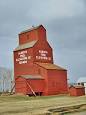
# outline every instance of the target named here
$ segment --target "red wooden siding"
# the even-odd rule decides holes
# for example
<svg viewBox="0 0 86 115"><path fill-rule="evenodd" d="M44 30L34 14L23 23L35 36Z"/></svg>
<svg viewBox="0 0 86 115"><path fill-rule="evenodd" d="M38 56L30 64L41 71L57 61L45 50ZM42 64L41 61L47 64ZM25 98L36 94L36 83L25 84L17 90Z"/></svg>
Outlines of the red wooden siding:
<svg viewBox="0 0 86 115"><path fill-rule="evenodd" d="M51 46L49 44L47 40L46 33L46 29L41 25L25 31L24 31L19 34L19 45L14 51L14 70L15 82L16 86L15 87L15 92L18 93L28 94L32 92L31 91L30 86L29 88L27 84L28 82L34 91L35 92L42 92L42 95L51 95L60 94L64 94L68 92L67 83L67 70L64 69L58 66L53 63L53 50ZM37 76L37 75L42 77L44 79L35 79L35 77L33 76ZM22 78L22 76L29 76L28 78ZM30 76L34 78L29 78Z"/></svg>
<svg viewBox="0 0 86 115"><path fill-rule="evenodd" d="M69 92L70 96L80 96L85 95L85 88L82 86L73 86L69 88Z"/></svg>

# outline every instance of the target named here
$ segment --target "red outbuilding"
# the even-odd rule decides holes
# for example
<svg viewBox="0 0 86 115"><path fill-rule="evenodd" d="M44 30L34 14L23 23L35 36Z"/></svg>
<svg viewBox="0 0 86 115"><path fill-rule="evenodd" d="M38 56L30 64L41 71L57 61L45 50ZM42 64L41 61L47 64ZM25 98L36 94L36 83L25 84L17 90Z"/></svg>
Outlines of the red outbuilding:
<svg viewBox="0 0 86 115"><path fill-rule="evenodd" d="M26 95L26 94L43 95L51 95L60 94L64 94L68 92L67 83L67 70L61 67L54 64L53 61L53 53L52 49L47 40L46 34L46 30L41 24L40 26L34 27L25 31L21 32L19 35L19 45L14 51L14 67L15 85L15 92L18 93L22 93Z"/></svg>
<svg viewBox="0 0 86 115"><path fill-rule="evenodd" d="M70 86L69 88L69 92L70 96L80 96L85 95L85 87L80 85L77 86L77 85L73 86Z"/></svg>

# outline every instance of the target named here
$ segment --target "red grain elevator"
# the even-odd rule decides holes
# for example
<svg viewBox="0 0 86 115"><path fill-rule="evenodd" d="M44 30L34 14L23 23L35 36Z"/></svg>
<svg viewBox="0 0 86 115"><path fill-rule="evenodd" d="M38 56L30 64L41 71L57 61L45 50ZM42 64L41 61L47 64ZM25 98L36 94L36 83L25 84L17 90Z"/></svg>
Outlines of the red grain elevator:
<svg viewBox="0 0 86 115"><path fill-rule="evenodd" d="M19 35L19 44L17 48L15 48L14 53L14 67L15 85L15 92L18 93L22 93L26 95L30 94L39 95L49 95L64 94L68 93L67 76L67 70L59 66L54 64L53 61L53 51L47 40L46 33L46 29L41 25L40 25L36 27L32 27L32 28L22 32Z"/></svg>

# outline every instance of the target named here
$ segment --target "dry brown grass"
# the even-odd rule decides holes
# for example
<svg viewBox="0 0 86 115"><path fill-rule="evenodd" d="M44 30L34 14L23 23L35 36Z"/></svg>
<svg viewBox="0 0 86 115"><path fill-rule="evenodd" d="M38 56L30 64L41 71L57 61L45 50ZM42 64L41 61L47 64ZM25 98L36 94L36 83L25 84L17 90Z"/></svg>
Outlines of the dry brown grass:
<svg viewBox="0 0 86 115"><path fill-rule="evenodd" d="M60 107L71 106L81 104L86 104L86 96L76 97L71 97L66 95L66 96L64 95L63 97L62 95L56 96L40 97L30 97L17 95L17 96L15 95L13 96L0 96L0 115L16 115L14 114L19 115L35 115L47 113L45 112L49 110L48 109L56 108Z"/></svg>

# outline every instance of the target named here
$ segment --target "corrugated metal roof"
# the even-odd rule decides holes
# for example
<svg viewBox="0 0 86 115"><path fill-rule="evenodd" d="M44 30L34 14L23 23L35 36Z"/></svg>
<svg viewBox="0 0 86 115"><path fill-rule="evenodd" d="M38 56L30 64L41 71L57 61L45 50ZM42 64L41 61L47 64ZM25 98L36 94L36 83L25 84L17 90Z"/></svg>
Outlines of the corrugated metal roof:
<svg viewBox="0 0 86 115"><path fill-rule="evenodd" d="M48 63L41 63L37 62L35 63L42 67L46 69L52 69L63 70L67 70L63 68L54 64Z"/></svg>
<svg viewBox="0 0 86 115"><path fill-rule="evenodd" d="M40 26L35 26L37 27L32 26L32 28L26 30L21 32L20 34L22 34L33 30L37 29L41 26L43 25L38 25Z"/></svg>
<svg viewBox="0 0 86 115"><path fill-rule="evenodd" d="M17 48L16 47L14 51L22 50L23 49L30 48L34 46L36 44L37 40L32 41L21 45L20 44Z"/></svg>
<svg viewBox="0 0 86 115"><path fill-rule="evenodd" d="M74 87L75 88L84 88L84 86L80 85L73 85L68 88L70 88Z"/></svg>
<svg viewBox="0 0 86 115"><path fill-rule="evenodd" d="M26 79L45 79L40 75L22 75L19 77L22 77Z"/></svg>

